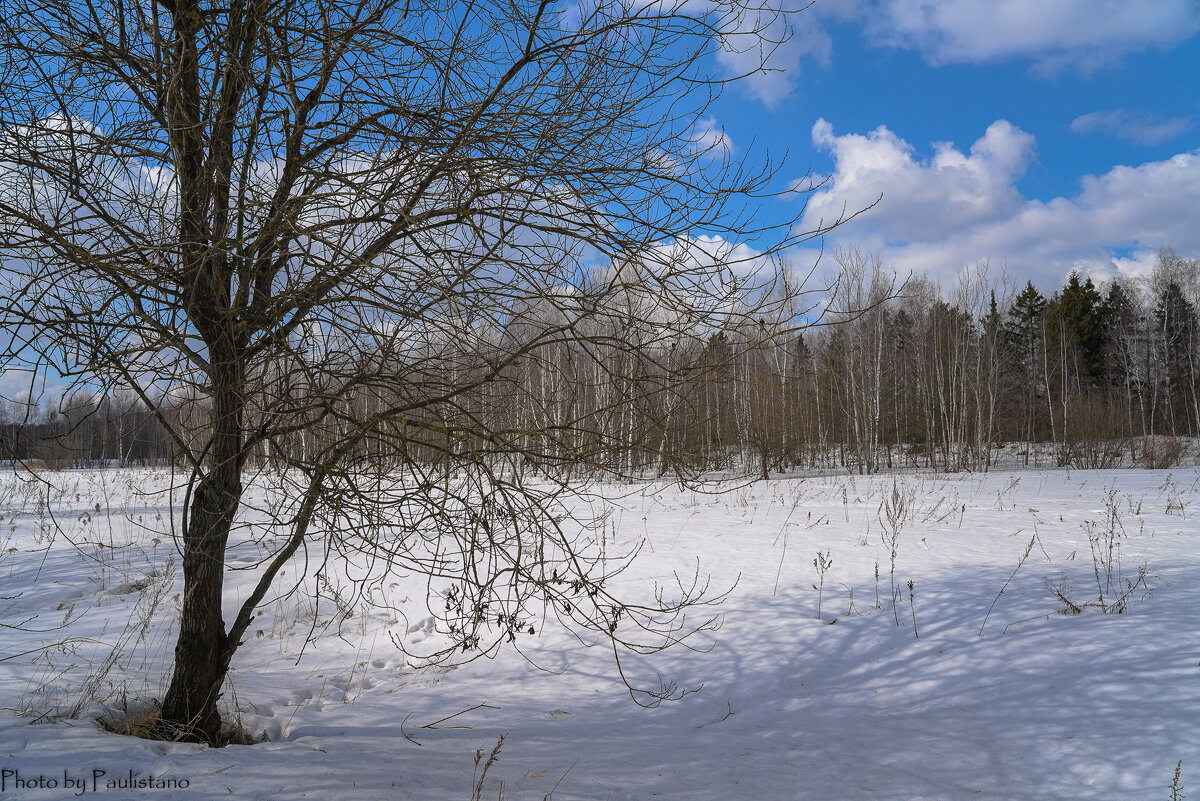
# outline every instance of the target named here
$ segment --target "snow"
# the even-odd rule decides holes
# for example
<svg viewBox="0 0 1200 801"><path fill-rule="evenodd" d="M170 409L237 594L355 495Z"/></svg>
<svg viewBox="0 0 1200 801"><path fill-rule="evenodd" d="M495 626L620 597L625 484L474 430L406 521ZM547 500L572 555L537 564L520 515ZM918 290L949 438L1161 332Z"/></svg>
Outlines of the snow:
<svg viewBox="0 0 1200 801"><path fill-rule="evenodd" d="M142 740L103 731L93 719L116 707L134 708L163 693L179 584L166 473L142 470L44 473L51 490L10 473L0 478L2 623L38 631L5 630L0 653L0 798L49 799L103 795L112 799L317 798L338 801L471 798L479 748L485 760L501 734L504 747L483 781L483 798L528 799L1165 799L1179 759L1185 789L1200 765L1200 528L1200 469L1029 472L952 476L917 474L786 478L704 492L659 483L605 488L615 536L644 546L633 568L619 578L634 595L699 571L728 594L719 609L722 625L660 655L622 659L631 681L650 686L672 682L693 693L652 710L635 705L618 677L611 650L553 625L496 656L448 669L413 666L392 643L393 635L412 645L441 636L430 618L314 603L298 593L271 602L235 661L227 709L265 743L219 749ZM1113 577L1128 594L1123 614L1101 612L1089 530L1099 543L1111 532ZM909 506L897 538L895 574L903 598L892 611L884 502L896 487ZM175 780L175 788L105 786L107 779ZM248 591L252 571L231 572L229 606ZM831 555L817 620L817 551ZM1084 611L1072 616L1047 588L1066 579L1066 595ZM231 548L230 565L253 565L257 544ZM301 648L313 627L321 636Z"/></svg>

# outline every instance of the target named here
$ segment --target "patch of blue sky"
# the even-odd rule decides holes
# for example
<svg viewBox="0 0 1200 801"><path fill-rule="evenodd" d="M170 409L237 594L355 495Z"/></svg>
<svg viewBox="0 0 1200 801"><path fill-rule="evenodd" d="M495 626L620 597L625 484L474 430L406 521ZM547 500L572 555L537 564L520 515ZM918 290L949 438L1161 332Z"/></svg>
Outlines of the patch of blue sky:
<svg viewBox="0 0 1200 801"><path fill-rule="evenodd" d="M857 242L883 250L885 259L907 267L929 260L933 273L947 275L966 264L988 259L1052 289L1070 269L1081 268L1101 279L1127 269L1131 252L1172 245L1183 255L1200 255L1200 227L1192 223L1200 194L1200 36L1200 7L1191 2L1111 3L945 0L916 4L903 0L843 1L816 5L796 17L797 37L776 62L782 71L757 84L728 91L713 109L713 118L735 148L757 147L788 156L781 184L805 175L834 176L819 206L837 209L839 198L862 204L872 180L888 201L828 238L832 242ZM905 226L910 218L938 217L946 224ZM763 209L768 217L794 212L794 204ZM872 140L890 147L849 147ZM962 170L987 174L970 181ZM1008 156L996 160L996 145Z"/></svg>

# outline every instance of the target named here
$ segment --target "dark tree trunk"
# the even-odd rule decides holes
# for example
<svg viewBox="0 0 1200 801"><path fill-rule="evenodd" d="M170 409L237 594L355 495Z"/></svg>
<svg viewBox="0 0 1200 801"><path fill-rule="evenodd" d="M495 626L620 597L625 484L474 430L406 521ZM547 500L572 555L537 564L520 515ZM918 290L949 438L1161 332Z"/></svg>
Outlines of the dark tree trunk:
<svg viewBox="0 0 1200 801"><path fill-rule="evenodd" d="M173 738L216 743L220 738L221 722L216 705L228 666L222 606L224 556L232 519L240 494L240 482L235 463L230 471L226 466L216 467L198 485L189 513L189 523L184 545L183 569L184 579L183 603L172 678L160 715L160 727Z"/></svg>
<svg viewBox="0 0 1200 801"><path fill-rule="evenodd" d="M171 133L178 180L182 303L208 351L207 380L211 403L210 438L195 467L197 479L183 529L183 602L172 679L160 713L159 727L163 736L218 744L222 732L217 703L233 651L226 635L222 609L225 550L242 494L242 411L244 404L244 343L240 342L230 296L231 276L225 250L212 246L214 232L212 213L220 220L226 211L227 196L221 191L228 173L215 175L207 168L199 61L199 33L203 25L198 0L179 0L174 5L173 68L176 74L170 85L168 109L175 127Z"/></svg>
<svg viewBox="0 0 1200 801"><path fill-rule="evenodd" d="M222 605L222 595L225 553L232 524L241 500L241 419L242 403L238 370L213 370L217 390L213 396L212 438L209 450L210 456L190 504L184 538L183 574L184 580L183 603L172 678L158 721L161 732L171 738L217 744L221 737L221 723L217 703L233 650L226 634Z"/></svg>

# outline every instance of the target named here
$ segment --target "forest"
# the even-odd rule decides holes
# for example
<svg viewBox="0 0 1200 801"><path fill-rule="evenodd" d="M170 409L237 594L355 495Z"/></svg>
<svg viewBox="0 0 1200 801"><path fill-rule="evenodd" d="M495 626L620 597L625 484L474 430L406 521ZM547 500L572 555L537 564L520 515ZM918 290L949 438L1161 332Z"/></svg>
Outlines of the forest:
<svg viewBox="0 0 1200 801"><path fill-rule="evenodd" d="M520 468L580 470L581 463L622 476L736 470L765 476L798 468L834 468L862 474L908 466L945 471L987 471L1005 443L1042 444L1017 451L1027 465L1032 453L1051 454L1056 465L1095 469L1142 461L1152 464L1179 458L1183 438L1200 436L1200 262L1163 248L1148 275L1097 283L1074 272L1048 297L1030 281L1021 288L983 264L967 268L949 288L921 275L897 276L874 254L844 248L835 253L836 273L815 306L765 304L763 316L739 314L740 325L720 330L683 329L648 298L631 289L603 313L585 308L586 294L548 292L488 317L505 325L478 326L466 337L437 336L438 326L404 332L409 342L374 369L393 369L412 393L444 397L420 410L421 419L404 419L405 438L361 442L357 457L377 464L453 465L459 456L520 453ZM38 462L52 468L165 464L175 458L176 447L164 425L203 441L205 397L155 397L153 385L139 395L116 386L75 392L28 405L7 399L0 412L2 458ZM331 394L346 407L346 420L387 402L373 389L355 390L356 364L345 364L342 392L306 384L303 355L332 364L354 349L315 326L298 338L295 361L256 378L244 415L270 415L272 409L302 410L309 397L328 413ZM314 411L312 426L296 425L288 434L265 441L250 461L261 464L294 462L338 438L338 415ZM523 340L539 341L526 358L505 367L500 381L471 381L488 349L510 349ZM560 345L546 344L548 331L571 330Z"/></svg>

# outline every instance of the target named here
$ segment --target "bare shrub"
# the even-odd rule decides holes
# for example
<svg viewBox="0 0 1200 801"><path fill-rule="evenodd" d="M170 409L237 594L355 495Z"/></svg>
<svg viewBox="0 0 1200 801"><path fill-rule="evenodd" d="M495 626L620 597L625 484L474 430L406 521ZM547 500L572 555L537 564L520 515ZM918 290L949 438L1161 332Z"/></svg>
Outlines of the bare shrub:
<svg viewBox="0 0 1200 801"><path fill-rule="evenodd" d="M1186 443L1183 439L1169 435L1148 435L1142 439L1142 449L1139 461L1141 465L1147 469L1168 469L1178 466L1181 462L1187 450Z"/></svg>

